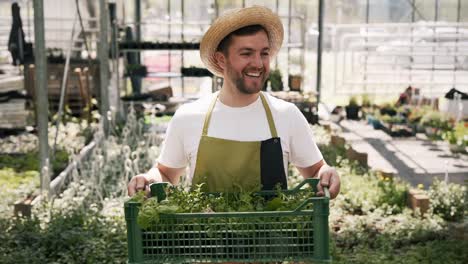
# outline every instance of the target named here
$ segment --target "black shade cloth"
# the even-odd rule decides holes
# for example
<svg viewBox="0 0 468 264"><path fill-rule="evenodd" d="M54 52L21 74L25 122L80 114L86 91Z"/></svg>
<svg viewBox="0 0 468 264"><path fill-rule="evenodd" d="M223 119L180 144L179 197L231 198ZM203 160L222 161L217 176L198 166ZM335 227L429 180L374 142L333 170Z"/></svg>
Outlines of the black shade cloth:
<svg viewBox="0 0 468 264"><path fill-rule="evenodd" d="M461 94L461 99L464 100L468 100L468 94L460 91L454 88L452 88L449 92L445 94L445 98L448 99L454 99L456 93L457 94Z"/></svg>

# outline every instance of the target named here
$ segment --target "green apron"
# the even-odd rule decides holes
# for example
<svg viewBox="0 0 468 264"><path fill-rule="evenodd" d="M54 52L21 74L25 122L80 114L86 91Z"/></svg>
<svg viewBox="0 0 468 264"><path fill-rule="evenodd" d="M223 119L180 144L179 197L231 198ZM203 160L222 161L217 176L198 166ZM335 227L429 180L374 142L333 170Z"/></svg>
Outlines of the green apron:
<svg viewBox="0 0 468 264"><path fill-rule="evenodd" d="M215 97L211 103L205 118L202 134L199 145L192 185L204 184L202 190L209 192L227 192L271 190L278 186L283 189L287 188L280 137L278 137L271 111L263 93L260 93L261 100L267 116L270 131L272 138L262 141L237 141L211 137L207 135L212 112L219 96Z"/></svg>

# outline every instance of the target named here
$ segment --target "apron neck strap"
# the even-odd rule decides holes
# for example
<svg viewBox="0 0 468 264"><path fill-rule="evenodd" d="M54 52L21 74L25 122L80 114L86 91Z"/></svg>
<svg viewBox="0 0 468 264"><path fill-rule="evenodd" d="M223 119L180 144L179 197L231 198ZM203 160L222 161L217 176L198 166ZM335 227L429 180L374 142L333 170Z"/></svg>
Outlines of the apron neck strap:
<svg viewBox="0 0 468 264"><path fill-rule="evenodd" d="M261 91L260 95L262 103L266 113L269 126L270 132L273 138L274 138L278 137L277 132L275 125L270 108L265 97ZM219 95L219 92L212 101L208 109L208 111L205 117L204 125L203 127L202 136L207 136L208 132L209 125L211 118L212 112L213 110Z"/></svg>
<svg viewBox="0 0 468 264"><path fill-rule="evenodd" d="M272 137L274 138L278 137L277 132L273 118L270 108L264 95L263 92L260 92L260 96L266 113L269 126Z"/></svg>
<svg viewBox="0 0 468 264"><path fill-rule="evenodd" d="M214 98L210 104L208 111L205 117L204 125L203 127L202 136L207 136L208 132L208 129L212 113L213 110L219 95L219 92Z"/></svg>

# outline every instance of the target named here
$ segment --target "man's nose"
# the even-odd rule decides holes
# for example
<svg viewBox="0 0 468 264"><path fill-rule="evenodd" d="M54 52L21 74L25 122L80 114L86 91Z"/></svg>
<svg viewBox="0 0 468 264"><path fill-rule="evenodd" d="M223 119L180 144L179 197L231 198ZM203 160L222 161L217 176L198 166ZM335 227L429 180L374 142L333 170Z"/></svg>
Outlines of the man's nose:
<svg viewBox="0 0 468 264"><path fill-rule="evenodd" d="M262 58L260 54L255 54L257 55L254 55L251 62L251 66L258 68L263 68L263 62Z"/></svg>

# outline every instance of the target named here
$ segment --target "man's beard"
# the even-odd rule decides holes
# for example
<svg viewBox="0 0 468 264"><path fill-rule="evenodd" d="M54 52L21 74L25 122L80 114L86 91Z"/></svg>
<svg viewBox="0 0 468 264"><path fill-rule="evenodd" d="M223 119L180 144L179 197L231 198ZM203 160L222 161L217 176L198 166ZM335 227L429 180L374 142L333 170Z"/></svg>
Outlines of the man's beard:
<svg viewBox="0 0 468 264"><path fill-rule="evenodd" d="M260 92L264 86L267 79L267 75L264 71L262 74L262 78L260 83L257 88L253 85L249 87L246 84L245 78L241 72L240 75L230 69L232 69L230 66L228 69L228 76L227 76L230 80L236 87L238 91L244 94L254 94Z"/></svg>

